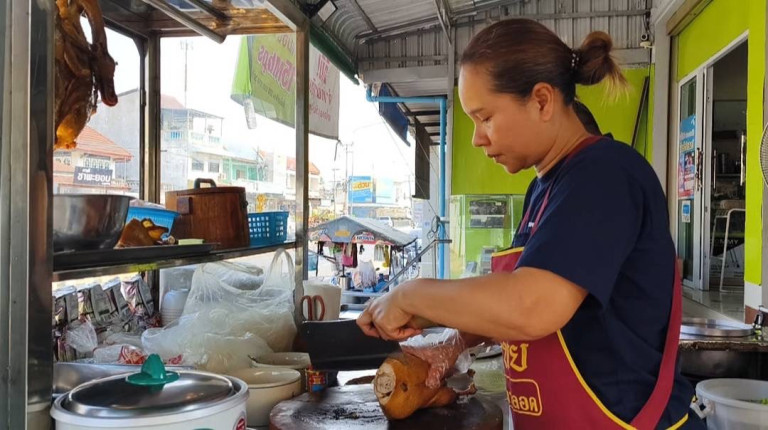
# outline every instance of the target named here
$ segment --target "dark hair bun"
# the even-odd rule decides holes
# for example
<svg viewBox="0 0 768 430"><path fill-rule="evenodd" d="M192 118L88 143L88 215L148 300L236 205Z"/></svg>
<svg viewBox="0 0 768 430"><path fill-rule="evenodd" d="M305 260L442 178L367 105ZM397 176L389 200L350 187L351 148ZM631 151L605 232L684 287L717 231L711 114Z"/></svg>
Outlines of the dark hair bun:
<svg viewBox="0 0 768 430"><path fill-rule="evenodd" d="M589 34L579 48L574 51L577 58L574 73L574 79L577 84L588 85L594 85L607 78L609 85L614 85L617 87L622 87L626 85L626 80L622 74L619 66L611 55L613 44L611 37L607 33L600 31L596 31Z"/></svg>

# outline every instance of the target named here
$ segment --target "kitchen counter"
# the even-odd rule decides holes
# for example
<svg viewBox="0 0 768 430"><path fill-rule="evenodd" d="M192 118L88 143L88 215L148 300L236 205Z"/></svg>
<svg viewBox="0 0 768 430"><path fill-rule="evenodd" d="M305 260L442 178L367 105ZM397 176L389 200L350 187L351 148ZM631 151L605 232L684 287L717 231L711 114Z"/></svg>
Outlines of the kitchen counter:
<svg viewBox="0 0 768 430"><path fill-rule="evenodd" d="M760 335L756 335L744 337L709 337L681 334L679 346L681 350L701 350L750 352L768 352L768 338Z"/></svg>

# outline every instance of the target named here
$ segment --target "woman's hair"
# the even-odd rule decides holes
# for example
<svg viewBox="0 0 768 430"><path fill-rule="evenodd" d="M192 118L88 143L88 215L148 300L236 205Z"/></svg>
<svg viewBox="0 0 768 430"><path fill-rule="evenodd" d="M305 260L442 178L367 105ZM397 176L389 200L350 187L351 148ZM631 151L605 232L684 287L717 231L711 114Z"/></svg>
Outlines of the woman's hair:
<svg viewBox="0 0 768 430"><path fill-rule="evenodd" d="M574 111L587 132L593 135L603 135L596 120L592 114L588 107L578 100L574 100L572 106Z"/></svg>
<svg viewBox="0 0 768 430"><path fill-rule="evenodd" d="M493 88L496 92L512 94L521 98L527 98L537 83L547 83L558 89L563 94L566 105L571 105L575 98L575 84L592 85L607 79L610 92L626 87L626 81L618 65L610 54L613 44L609 35L603 32L597 31L590 33L579 48L573 50L561 40L556 34L540 23L527 19L510 19L498 22L484 29L474 36L464 51L460 61L460 65L473 65L486 67L493 82Z"/></svg>

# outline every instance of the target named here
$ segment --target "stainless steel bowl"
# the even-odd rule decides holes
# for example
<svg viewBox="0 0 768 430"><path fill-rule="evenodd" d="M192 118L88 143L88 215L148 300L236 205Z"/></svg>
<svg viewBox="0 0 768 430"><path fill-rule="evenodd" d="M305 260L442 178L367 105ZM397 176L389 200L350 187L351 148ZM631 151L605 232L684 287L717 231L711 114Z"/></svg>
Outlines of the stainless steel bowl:
<svg viewBox="0 0 768 430"><path fill-rule="evenodd" d="M53 211L53 242L54 252L92 250L113 248L118 241L124 227L130 202L133 197L120 195L75 195L62 194L54 196Z"/></svg>

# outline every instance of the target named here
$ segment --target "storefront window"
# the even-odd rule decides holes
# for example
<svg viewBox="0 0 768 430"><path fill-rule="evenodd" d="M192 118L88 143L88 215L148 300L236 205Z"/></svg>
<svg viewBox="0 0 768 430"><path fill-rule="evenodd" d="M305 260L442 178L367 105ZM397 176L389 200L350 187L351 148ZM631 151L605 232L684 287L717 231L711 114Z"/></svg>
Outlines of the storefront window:
<svg viewBox="0 0 768 430"><path fill-rule="evenodd" d="M165 192L191 189L196 179L214 180L218 186L233 186L245 188L249 212L286 210L293 213L295 206L295 170L296 138L294 126L295 118L295 36L291 34L277 35L229 36L223 44L218 44L201 37L179 38L166 38L161 41L161 151L161 202L165 201Z"/></svg>
<svg viewBox="0 0 768 430"><path fill-rule="evenodd" d="M54 151L53 180L54 193L94 194L121 194L139 197L140 187L140 94L140 56L136 45L132 39L107 28L106 33L109 53L117 63L114 80L118 101L117 105L110 107L98 102L94 113L76 140L77 146L69 151ZM87 21L84 17L81 21L86 36L90 39L90 29Z"/></svg>

